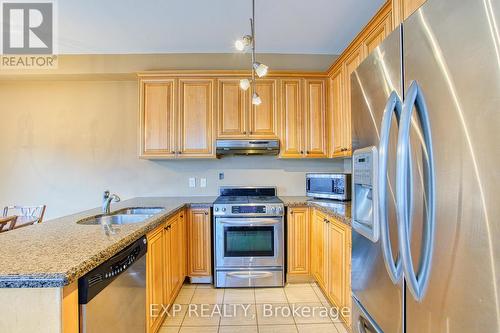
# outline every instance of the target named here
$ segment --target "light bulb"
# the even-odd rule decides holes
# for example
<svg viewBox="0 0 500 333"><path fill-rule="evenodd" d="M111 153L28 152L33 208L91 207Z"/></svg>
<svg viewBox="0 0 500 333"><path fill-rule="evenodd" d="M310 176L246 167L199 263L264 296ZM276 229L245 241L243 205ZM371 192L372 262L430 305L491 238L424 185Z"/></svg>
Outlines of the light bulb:
<svg viewBox="0 0 500 333"><path fill-rule="evenodd" d="M245 48L245 47L244 43L242 39L237 39L239 40L236 40L234 45L237 50L239 51L243 51Z"/></svg>
<svg viewBox="0 0 500 333"><path fill-rule="evenodd" d="M257 106L261 104L262 102L261 98L260 97L257 93L254 93L252 97L252 104Z"/></svg>
<svg viewBox="0 0 500 333"><path fill-rule="evenodd" d="M237 40L236 40L234 45L237 50L240 51L244 51L246 47L247 47L251 44L252 40L252 38L250 35L246 35L241 38Z"/></svg>
<svg viewBox="0 0 500 333"><path fill-rule="evenodd" d="M247 79L241 79L239 84L241 89L245 91L249 89L250 85L250 81Z"/></svg>
<svg viewBox="0 0 500 333"><path fill-rule="evenodd" d="M266 75L268 71L268 66L265 65L257 62L256 61L253 65L253 66L258 77L262 77Z"/></svg>

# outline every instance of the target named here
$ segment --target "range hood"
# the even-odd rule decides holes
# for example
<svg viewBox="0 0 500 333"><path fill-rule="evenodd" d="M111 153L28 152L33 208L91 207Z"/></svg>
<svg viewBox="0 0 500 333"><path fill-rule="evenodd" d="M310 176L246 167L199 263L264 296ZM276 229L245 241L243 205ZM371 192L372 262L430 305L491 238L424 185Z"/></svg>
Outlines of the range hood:
<svg viewBox="0 0 500 333"><path fill-rule="evenodd" d="M279 152L279 140L224 140L216 140L216 153L218 156L229 155L277 155Z"/></svg>

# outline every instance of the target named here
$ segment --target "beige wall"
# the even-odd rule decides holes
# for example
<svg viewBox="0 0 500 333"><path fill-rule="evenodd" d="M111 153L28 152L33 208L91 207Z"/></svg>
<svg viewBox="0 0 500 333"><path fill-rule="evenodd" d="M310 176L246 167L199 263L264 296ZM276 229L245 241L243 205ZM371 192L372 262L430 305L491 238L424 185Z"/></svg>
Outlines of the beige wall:
<svg viewBox="0 0 500 333"><path fill-rule="evenodd" d="M121 195L123 199L139 196L216 195L219 185L277 185L281 195L304 195L304 175L306 171L344 171L344 161L279 160L275 157L232 157L219 160L161 161L141 160L137 158L137 97L137 83L133 81L54 81L0 81L0 157L0 205L15 204L48 204L47 217L53 218L100 205L100 197L103 190L108 189ZM207 177L208 188L188 188L188 177ZM225 180L218 181L218 172L225 172Z"/></svg>

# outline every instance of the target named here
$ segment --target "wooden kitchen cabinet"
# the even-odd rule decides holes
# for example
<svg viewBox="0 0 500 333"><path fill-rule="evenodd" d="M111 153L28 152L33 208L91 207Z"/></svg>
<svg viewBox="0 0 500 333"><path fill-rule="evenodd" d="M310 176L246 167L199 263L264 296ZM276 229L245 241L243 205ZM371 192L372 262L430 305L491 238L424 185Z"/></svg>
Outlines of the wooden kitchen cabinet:
<svg viewBox="0 0 500 333"><path fill-rule="evenodd" d="M262 99L262 104L256 106L251 104L251 98L250 93L251 89L244 91L239 87L239 82L240 78L236 79L218 79L218 96L219 100L218 109L218 125L217 138L240 139L247 139L251 138L260 139L274 139L278 137L278 102L277 79L259 79L256 83L256 91Z"/></svg>
<svg viewBox="0 0 500 333"><path fill-rule="evenodd" d="M151 232L147 234L148 246L148 251L146 254L146 284L147 306L147 332L157 332L165 318L165 314L162 307L173 303L183 284L186 272L183 266L186 262L186 251L182 249L186 238L184 220L184 210L174 215ZM156 314L156 316L150 316L151 309L153 309L152 314Z"/></svg>
<svg viewBox="0 0 500 333"><path fill-rule="evenodd" d="M327 284L327 295L334 304L340 308L351 308L351 288L350 284L351 270L351 232L350 227L339 221L328 216L328 270L329 274ZM342 319L350 326L349 316Z"/></svg>
<svg viewBox="0 0 500 333"><path fill-rule="evenodd" d="M304 154L304 133L305 127L303 124L304 115L303 98L303 79L283 79L280 84L281 94L281 147L280 158L301 158Z"/></svg>
<svg viewBox="0 0 500 333"><path fill-rule="evenodd" d="M406 19L412 14L426 2L426 0L392 0L392 10L393 14L394 26L399 24Z"/></svg>
<svg viewBox="0 0 500 333"><path fill-rule="evenodd" d="M261 104L257 106L257 105L250 104L249 111L249 138L264 139L270 138L274 139L278 137L278 101L277 80L273 79L259 79L256 83L256 91L262 100Z"/></svg>
<svg viewBox="0 0 500 333"><path fill-rule="evenodd" d="M179 141L177 153L179 157L193 157L200 158L215 157L213 134L214 126L214 91L215 81L212 79L179 79L179 110L178 115Z"/></svg>
<svg viewBox="0 0 500 333"><path fill-rule="evenodd" d="M235 79L219 79L218 82L218 122L217 138L241 138L247 136L247 110L249 106L249 90L243 91L239 86L240 77Z"/></svg>
<svg viewBox="0 0 500 333"><path fill-rule="evenodd" d="M342 67L340 67L335 70L330 78L330 106L328 116L328 122L330 130L329 135L330 140L329 153L330 157L343 157L345 151L344 147L348 146L348 143L344 141L347 139L345 134L346 128L344 128L345 117L344 100L344 84Z"/></svg>
<svg viewBox="0 0 500 333"><path fill-rule="evenodd" d="M141 135L141 156L148 157L174 157L176 144L175 135L175 116L176 94L176 83L174 79L167 79L163 80L145 80L140 82L140 88L141 104L140 111L141 117L140 121Z"/></svg>
<svg viewBox="0 0 500 333"><path fill-rule="evenodd" d="M158 158L215 158L214 141L214 121L215 101L214 97L215 85L215 79L201 79L147 78L140 80L140 157L153 159Z"/></svg>
<svg viewBox="0 0 500 333"><path fill-rule="evenodd" d="M351 274L351 230L349 226L315 208L312 210L311 233L311 271L316 281L327 297L332 304L339 309L346 308L351 308L351 286L350 282ZM350 323L350 317L341 317L349 327Z"/></svg>
<svg viewBox="0 0 500 333"><path fill-rule="evenodd" d="M308 207L294 207L289 209L287 215L287 224L288 258L287 256L288 277L302 277L306 278L310 276L310 218L309 216L310 212Z"/></svg>
<svg viewBox="0 0 500 333"><path fill-rule="evenodd" d="M327 290L328 258L328 226L326 222L326 215L317 209L314 208L311 226L312 231L311 240L311 262L312 274L318 284L323 290Z"/></svg>
<svg viewBox="0 0 500 333"><path fill-rule="evenodd" d="M164 304L166 290L165 279L166 275L165 264L165 245L164 226L162 225L147 235L148 247L146 262L146 272L147 314L147 332L155 332L159 329L164 319L162 315L150 316L151 309L155 309L153 313L157 314L161 313L161 304Z"/></svg>
<svg viewBox="0 0 500 333"><path fill-rule="evenodd" d="M322 79L309 79L305 81L305 124L306 128L305 135L305 157L322 158L327 157L326 116L326 81Z"/></svg>
<svg viewBox="0 0 500 333"><path fill-rule="evenodd" d="M211 242L211 216L209 208L194 208L189 209L188 226L188 275L193 282L211 282L212 267L211 253L212 249Z"/></svg>
<svg viewBox="0 0 500 333"><path fill-rule="evenodd" d="M380 20L380 22L375 26L373 28L367 35L364 39L362 43L363 51L363 58L367 57L377 46L381 44L384 40L392 31L392 12L387 12Z"/></svg>

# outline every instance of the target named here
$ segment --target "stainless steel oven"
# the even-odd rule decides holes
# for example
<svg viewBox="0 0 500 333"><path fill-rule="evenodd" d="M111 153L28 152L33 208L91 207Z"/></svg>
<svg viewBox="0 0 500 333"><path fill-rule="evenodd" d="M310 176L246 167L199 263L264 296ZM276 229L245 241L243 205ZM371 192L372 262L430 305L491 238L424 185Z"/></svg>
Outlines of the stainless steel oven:
<svg viewBox="0 0 500 333"><path fill-rule="evenodd" d="M217 267L234 267L238 266L255 267L281 267L283 260L283 228L282 217L271 217L237 218L232 217L230 218L216 218L215 229L216 243L221 245L216 247L216 261Z"/></svg>
<svg viewBox="0 0 500 333"><path fill-rule="evenodd" d="M268 192L260 188L233 188L229 191L225 187L226 191L221 190L221 195L214 204L215 224L214 222L215 283L216 287L244 287L267 286L282 286L284 282L284 232L283 219L284 207L282 202L275 195L275 190Z"/></svg>

